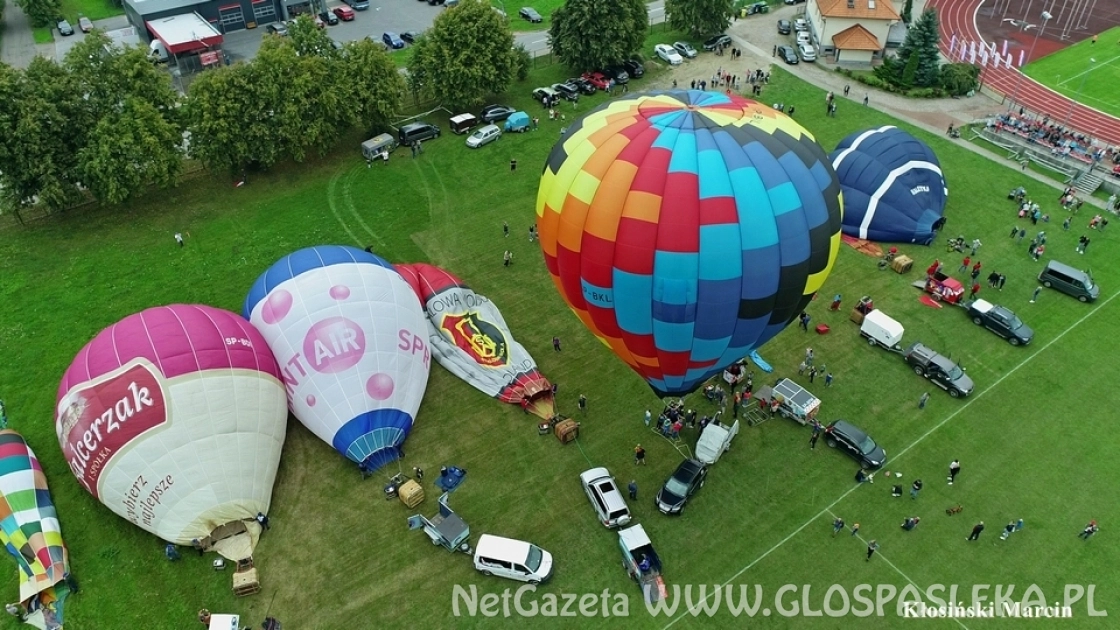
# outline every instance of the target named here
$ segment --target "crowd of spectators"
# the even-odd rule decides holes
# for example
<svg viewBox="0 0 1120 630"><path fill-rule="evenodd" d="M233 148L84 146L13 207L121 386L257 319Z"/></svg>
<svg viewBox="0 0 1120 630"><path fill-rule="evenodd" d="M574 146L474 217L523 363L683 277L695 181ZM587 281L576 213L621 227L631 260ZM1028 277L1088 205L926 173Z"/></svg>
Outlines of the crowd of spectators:
<svg viewBox="0 0 1120 630"><path fill-rule="evenodd" d="M1007 112L989 120L987 126L997 132L1009 132L1020 136L1029 141L1049 148L1052 154L1067 158L1072 158L1086 164L1101 166L1106 163L1105 170L1114 170L1114 167L1120 167L1120 148L1102 146L1095 140L1084 134L1051 121L1049 115L1039 117L1028 114L1020 110L1019 114Z"/></svg>

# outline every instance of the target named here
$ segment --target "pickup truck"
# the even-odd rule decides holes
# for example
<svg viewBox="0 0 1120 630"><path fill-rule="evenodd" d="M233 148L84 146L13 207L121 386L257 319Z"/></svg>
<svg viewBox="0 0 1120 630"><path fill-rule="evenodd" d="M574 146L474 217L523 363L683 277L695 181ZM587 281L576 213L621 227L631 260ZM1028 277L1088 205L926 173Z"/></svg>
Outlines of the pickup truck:
<svg viewBox="0 0 1120 630"><path fill-rule="evenodd" d="M967 396L974 390L974 383L955 362L918 342L911 345L904 353L905 360L913 369L915 373L926 378L949 393L954 398Z"/></svg>
<svg viewBox="0 0 1120 630"><path fill-rule="evenodd" d="M974 324L985 327L1014 346L1025 345L1029 344L1033 338L1033 330L1028 326L1013 312L1005 307L993 304L980 298L969 303L967 307L968 315Z"/></svg>

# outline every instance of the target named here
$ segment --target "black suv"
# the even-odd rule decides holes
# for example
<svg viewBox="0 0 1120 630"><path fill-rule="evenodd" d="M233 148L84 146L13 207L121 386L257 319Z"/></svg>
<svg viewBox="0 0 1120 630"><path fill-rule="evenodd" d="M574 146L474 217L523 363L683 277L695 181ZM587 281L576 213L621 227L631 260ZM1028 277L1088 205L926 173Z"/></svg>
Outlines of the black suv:
<svg viewBox="0 0 1120 630"><path fill-rule="evenodd" d="M579 91L586 95L593 95L598 92L598 88L593 84L580 77L576 77L568 79L567 83L577 87Z"/></svg>
<svg viewBox="0 0 1120 630"><path fill-rule="evenodd" d="M938 354L930 348L918 342L910 346L904 353L904 358L917 374L926 378L947 391L954 398L970 395L974 388L974 384L961 367L948 358Z"/></svg>
<svg viewBox="0 0 1120 630"><path fill-rule="evenodd" d="M721 34L712 37L705 41L702 46L705 51L713 51L721 47L729 46L732 42L731 37L725 34Z"/></svg>
<svg viewBox="0 0 1120 630"><path fill-rule="evenodd" d="M840 447L857 461L863 469L879 468L885 463L886 457L885 451L863 431L846 421L841 419L833 422L826 427L825 432L826 443L830 447L835 448Z"/></svg>
<svg viewBox="0 0 1120 630"><path fill-rule="evenodd" d="M551 90L553 90L566 100L571 101L578 101L580 96L580 89L576 86L570 83L558 83L551 85Z"/></svg>
<svg viewBox="0 0 1120 630"><path fill-rule="evenodd" d="M630 76L626 69L621 65L614 65L606 68L601 71L603 75L609 79L613 79L616 84L621 85L626 84L630 81Z"/></svg>
<svg viewBox="0 0 1120 630"><path fill-rule="evenodd" d="M1005 307L993 304L981 299L977 299L968 304L968 314L974 324L985 327L1014 346L1029 344L1033 338L1033 330L1022 322L1015 313Z"/></svg>
<svg viewBox="0 0 1120 630"><path fill-rule="evenodd" d="M659 511L666 514L680 514L689 498L704 484L707 473L707 468L701 461L690 459L682 462L660 490L656 496L655 502Z"/></svg>
<svg viewBox="0 0 1120 630"><path fill-rule="evenodd" d="M644 74L644 65L636 59L630 59L620 64L629 74L633 78L641 78Z"/></svg>

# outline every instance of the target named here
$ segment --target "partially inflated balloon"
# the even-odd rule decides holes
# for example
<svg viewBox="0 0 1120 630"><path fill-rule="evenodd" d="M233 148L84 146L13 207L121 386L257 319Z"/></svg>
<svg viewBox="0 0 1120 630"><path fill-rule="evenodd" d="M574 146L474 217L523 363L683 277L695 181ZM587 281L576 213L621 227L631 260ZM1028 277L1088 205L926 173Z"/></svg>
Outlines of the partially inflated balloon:
<svg viewBox="0 0 1120 630"><path fill-rule="evenodd" d="M893 126L884 126L854 133L842 140L830 156L843 190L845 205L843 232L848 235L873 241L902 242L929 244L933 239L944 212L948 191L937 157L929 146L905 131Z"/></svg>
<svg viewBox="0 0 1120 630"><path fill-rule="evenodd" d="M246 521L248 538L215 536L215 548L228 557L247 556L257 533L255 514L268 511L286 428L287 412L278 367L265 341L249 323L234 313L202 305L176 305L152 308L126 318L101 332L79 352L64 376L58 391L56 430L64 456L81 484L114 512L169 542L188 545L196 538L205 544L213 531L224 525Z"/></svg>
<svg viewBox="0 0 1120 630"><path fill-rule="evenodd" d="M555 405L550 382L541 375L533 358L523 346L517 342L496 305L487 298L476 293L458 278L446 270L428 264L401 264L395 266L423 303L428 322L431 345L438 362L454 374L488 395L508 403L520 405L527 411L549 420L555 415Z"/></svg>
<svg viewBox="0 0 1120 630"><path fill-rule="evenodd" d="M20 434L11 430L1 430L0 435L0 541L20 566L20 601L26 610L31 611L27 622L42 628L61 628L63 620L63 602L69 593L69 584L65 581L69 576L68 553L62 538L61 528L42 468L35 454Z"/></svg>
<svg viewBox="0 0 1120 630"><path fill-rule="evenodd" d="M700 91L631 94L603 105L573 123L553 149L544 170L537 198L538 227L546 264L562 297L588 328L661 394L685 394L759 347L787 326L802 310L827 277L839 249L841 216L840 188L828 157L810 133L790 118L765 105L739 97Z"/></svg>
<svg viewBox="0 0 1120 630"><path fill-rule="evenodd" d="M276 262L256 280L245 302L243 314L261 331L279 362L291 410L306 427L351 460L370 471L401 457L401 446L412 427L426 387L430 364L427 325L417 296L392 265L377 256L354 248L341 246L320 246L297 251Z"/></svg>

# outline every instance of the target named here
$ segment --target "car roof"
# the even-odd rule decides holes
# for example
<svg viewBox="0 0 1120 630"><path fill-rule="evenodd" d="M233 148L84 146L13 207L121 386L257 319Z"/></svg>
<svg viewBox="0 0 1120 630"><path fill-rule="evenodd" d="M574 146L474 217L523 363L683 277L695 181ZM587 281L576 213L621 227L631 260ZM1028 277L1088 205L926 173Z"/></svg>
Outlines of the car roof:
<svg viewBox="0 0 1120 630"><path fill-rule="evenodd" d="M686 472L693 475L705 466L702 462L694 459L688 459L683 461L682 461L673 474L674 477Z"/></svg>
<svg viewBox="0 0 1120 630"><path fill-rule="evenodd" d="M610 472L604 467L598 467L587 470L580 474L580 478L583 483L588 484L602 478L610 478Z"/></svg>
<svg viewBox="0 0 1120 630"><path fill-rule="evenodd" d="M970 306L974 309L982 313L986 313L994 308L993 304L982 299L977 299L972 302Z"/></svg>
<svg viewBox="0 0 1120 630"><path fill-rule="evenodd" d="M855 441L861 441L869 436L863 430L842 419L837 419L831 425L834 433L838 432Z"/></svg>

